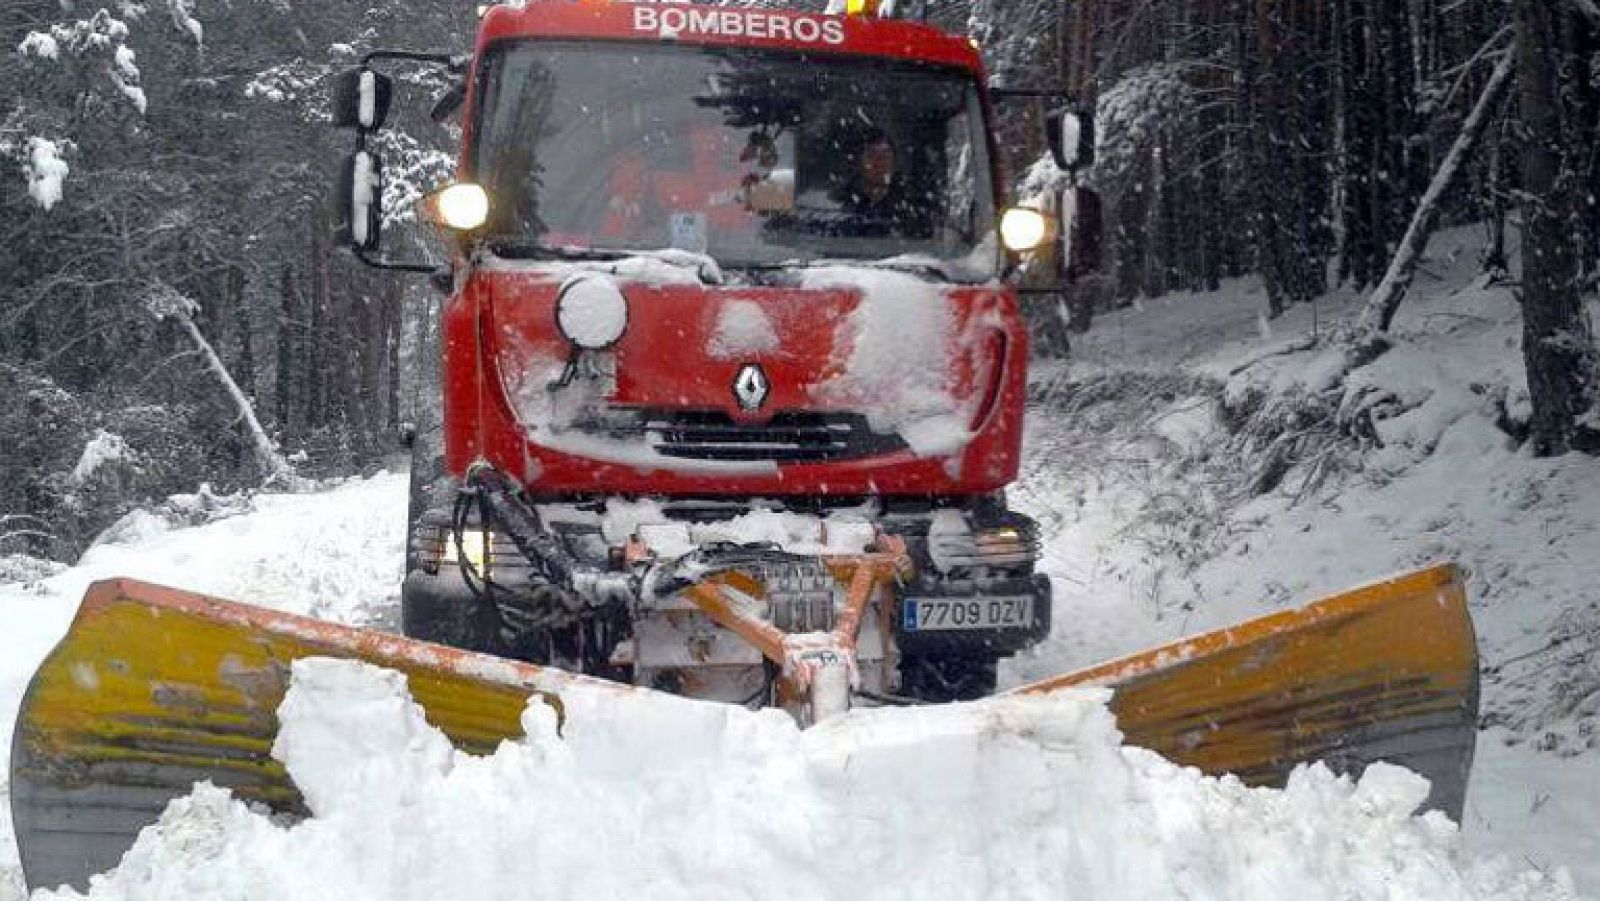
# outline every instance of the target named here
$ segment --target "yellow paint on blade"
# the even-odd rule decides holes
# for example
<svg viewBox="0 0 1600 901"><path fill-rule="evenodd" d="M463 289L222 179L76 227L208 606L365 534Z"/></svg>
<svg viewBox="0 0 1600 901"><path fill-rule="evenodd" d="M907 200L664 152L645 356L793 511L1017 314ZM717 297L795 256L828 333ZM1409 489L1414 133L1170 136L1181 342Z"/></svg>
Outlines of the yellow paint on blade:
<svg viewBox="0 0 1600 901"><path fill-rule="evenodd" d="M1128 741L1209 773L1231 772L1252 783L1278 784L1295 764L1323 759L1360 765L1379 759L1398 761L1425 771L1444 807L1457 807L1472 753L1477 705L1477 651L1463 587L1457 570L1448 564L1371 585L1302 608L1276 614L1017 689L1021 693L1046 692L1074 686L1101 685L1114 688L1112 707Z"/></svg>
<svg viewBox="0 0 1600 901"><path fill-rule="evenodd" d="M123 778L162 782L164 768L185 779L191 769L204 769L219 783L237 786L245 796L278 803L294 802L295 792L269 750L277 730L276 709L287 689L290 662L310 655L356 657L407 673L412 693L431 721L463 749L487 753L502 739L520 735L520 714L542 681L561 677L541 669L253 608L119 579L93 588L70 632L33 678L19 721L18 741L26 743L27 759L35 771L16 774L19 779L47 779L55 787L68 788ZM546 699L560 707L554 693Z"/></svg>

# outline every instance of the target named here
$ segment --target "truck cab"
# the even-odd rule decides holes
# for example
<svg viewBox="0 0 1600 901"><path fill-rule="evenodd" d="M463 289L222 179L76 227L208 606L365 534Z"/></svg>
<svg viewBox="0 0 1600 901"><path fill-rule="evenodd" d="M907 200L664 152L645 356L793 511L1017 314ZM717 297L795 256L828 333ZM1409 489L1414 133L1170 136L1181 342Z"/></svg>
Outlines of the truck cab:
<svg viewBox="0 0 1600 901"><path fill-rule="evenodd" d="M551 2L488 7L470 60L453 60L465 83L458 179L426 202L453 247L440 331L441 430L417 442L402 622L407 635L723 701L772 703L789 668L687 590L709 579L751 619L791 636L829 633L852 592L842 561L899 557L855 615L848 665L852 695L896 702L971 699L993 691L996 661L1041 640L1050 630L1050 582L1038 572L1035 524L1007 506L1003 489L1018 476L1028 345L1014 275L1020 255L1050 238L1051 223L1037 211L1004 208L990 105L975 44L922 24L885 18L668 4ZM382 166L363 139L380 126L391 85L368 65L348 76L335 118L357 127L363 143L346 167L344 236L361 257L377 264Z"/></svg>

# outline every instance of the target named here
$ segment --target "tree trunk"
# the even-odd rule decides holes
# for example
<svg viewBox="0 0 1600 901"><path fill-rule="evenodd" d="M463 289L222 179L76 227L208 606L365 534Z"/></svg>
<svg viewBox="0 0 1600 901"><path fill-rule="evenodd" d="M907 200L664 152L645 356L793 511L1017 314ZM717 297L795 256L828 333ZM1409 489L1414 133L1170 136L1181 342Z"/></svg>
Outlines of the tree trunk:
<svg viewBox="0 0 1600 901"><path fill-rule="evenodd" d="M257 395L255 358L253 345L254 331L250 307L246 297L247 276L242 266L234 265L227 269L228 302L231 306L239 343L238 377L246 388L246 393L253 398Z"/></svg>
<svg viewBox="0 0 1600 901"><path fill-rule="evenodd" d="M298 316L292 267L285 261L280 264L276 367L275 402L279 431L286 444L295 433L294 424L293 390L298 331Z"/></svg>
<svg viewBox="0 0 1600 901"><path fill-rule="evenodd" d="M1580 302L1578 249L1574 237L1581 233L1574 201L1579 192L1575 152L1564 127L1563 82L1587 71L1566 55L1564 32L1579 23L1549 0L1516 0L1518 62L1521 72L1521 118L1525 130L1522 275L1523 349L1532 409L1530 436L1536 454L1555 455L1573 449L1600 450L1600 437L1592 420L1587 426L1582 422L1595 401L1596 369L1594 340Z"/></svg>

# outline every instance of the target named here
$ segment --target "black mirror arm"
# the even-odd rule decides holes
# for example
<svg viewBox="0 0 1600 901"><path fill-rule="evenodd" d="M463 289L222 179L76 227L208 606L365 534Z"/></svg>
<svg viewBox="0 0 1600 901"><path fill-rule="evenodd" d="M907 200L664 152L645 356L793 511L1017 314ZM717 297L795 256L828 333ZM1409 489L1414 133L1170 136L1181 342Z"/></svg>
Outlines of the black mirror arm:
<svg viewBox="0 0 1600 901"><path fill-rule="evenodd" d="M362 68L370 68L370 64L375 60L401 60L423 62L443 66L453 74L461 74L467 71L470 61L470 56L393 50L373 50L363 56L360 64Z"/></svg>
<svg viewBox="0 0 1600 901"><path fill-rule="evenodd" d="M990 87L987 92L991 98L1002 100L1015 99L1044 99L1057 100L1065 103L1071 101L1071 96L1065 92L1059 90L1039 89L1030 89L995 87Z"/></svg>
<svg viewBox="0 0 1600 901"><path fill-rule="evenodd" d="M356 248L351 248L351 252L356 258L369 267L383 270L419 273L435 273L441 269L441 265L429 263L402 262L392 261L385 258L375 258L370 256L365 252Z"/></svg>

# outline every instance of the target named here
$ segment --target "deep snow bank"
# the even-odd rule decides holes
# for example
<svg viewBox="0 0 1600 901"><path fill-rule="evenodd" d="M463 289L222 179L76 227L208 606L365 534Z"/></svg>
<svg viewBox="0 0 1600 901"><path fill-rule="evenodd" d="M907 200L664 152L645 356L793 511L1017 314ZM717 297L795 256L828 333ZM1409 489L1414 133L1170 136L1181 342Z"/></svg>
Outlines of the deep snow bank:
<svg viewBox="0 0 1600 901"><path fill-rule="evenodd" d="M315 494L256 495L239 514L194 526L178 525L156 512L138 509L117 523L70 569L0 583L0 764L7 759L14 721L24 689L39 663L64 632L91 581L124 575L305 615L363 625L394 617L403 568L407 475L384 473L365 479L352 479ZM0 901L14 901L24 895L11 825L7 767L0 766Z"/></svg>
<svg viewBox="0 0 1600 901"><path fill-rule="evenodd" d="M1537 872L1463 862L1454 825L1440 815L1412 816L1426 785L1408 771L1378 765L1356 785L1319 768L1301 771L1285 791L1260 790L1178 769L1149 752L1123 747L1100 692L909 710L861 711L803 733L786 716L644 694L622 701L571 693L561 737L551 707L534 700L522 719L528 737L485 759L462 755L426 722L398 674L349 661L297 661L276 751L306 794L313 818L293 826L276 824L209 785L174 803L111 874L96 879L89 896L98 899L408 899L546 897L623 898L1281 898L1549 899L1574 897L1568 887Z"/></svg>

